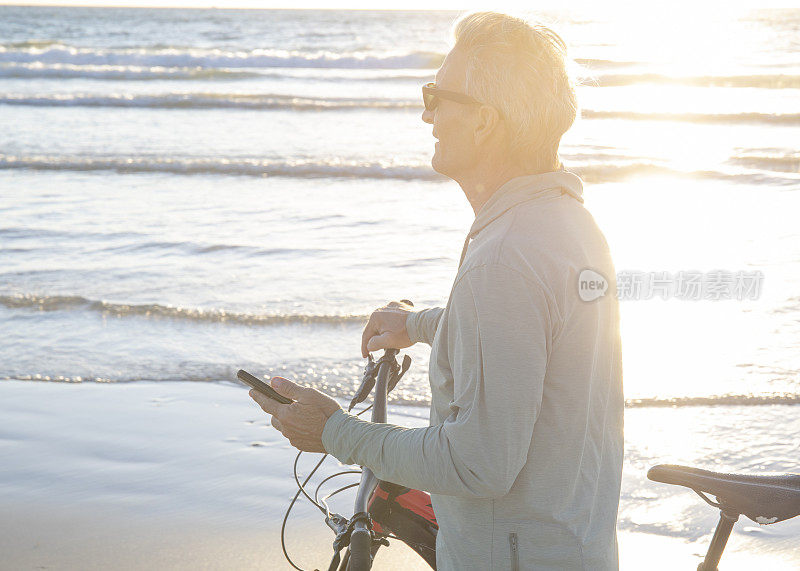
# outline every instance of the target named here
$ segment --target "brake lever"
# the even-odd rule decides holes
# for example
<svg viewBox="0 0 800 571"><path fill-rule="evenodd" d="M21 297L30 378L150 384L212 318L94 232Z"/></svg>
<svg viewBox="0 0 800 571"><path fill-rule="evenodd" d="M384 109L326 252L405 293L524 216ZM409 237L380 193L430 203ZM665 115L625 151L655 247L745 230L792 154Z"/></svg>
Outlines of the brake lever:
<svg viewBox="0 0 800 571"><path fill-rule="evenodd" d="M355 395L351 401L348 410L349 413L356 404L363 402L371 392L374 387L378 370L378 364L370 354L368 357L368 362L365 367L361 383Z"/></svg>
<svg viewBox="0 0 800 571"><path fill-rule="evenodd" d="M409 355L404 355L402 363L398 373L397 371L392 377L388 383L387 394L393 390L410 367L412 360Z"/></svg>
<svg viewBox="0 0 800 571"><path fill-rule="evenodd" d="M325 520L326 524L338 535L342 534L347 527L348 521L345 517L339 514L335 513L331 513Z"/></svg>

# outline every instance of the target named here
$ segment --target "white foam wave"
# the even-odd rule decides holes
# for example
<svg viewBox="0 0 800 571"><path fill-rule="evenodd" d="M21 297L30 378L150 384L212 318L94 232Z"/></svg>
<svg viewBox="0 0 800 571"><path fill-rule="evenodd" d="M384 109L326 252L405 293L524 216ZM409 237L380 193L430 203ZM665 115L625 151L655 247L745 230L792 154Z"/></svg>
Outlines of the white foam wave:
<svg viewBox="0 0 800 571"><path fill-rule="evenodd" d="M31 309L41 311L92 311L116 317L164 318L188 321L224 323L265 326L291 324L361 324L367 322L368 316L354 315L267 314L249 314L230 312L220 309L205 309L181 307L158 304L123 304L85 298L81 296L73 296L19 294L15 295L0 295L0 304L11 309Z"/></svg>
<svg viewBox="0 0 800 571"><path fill-rule="evenodd" d="M64 44L22 47L0 46L0 62L87 65L138 66L143 67L252 68L312 68L383 69L432 69L438 67L443 59L443 54L429 52L391 53L376 54L365 52L342 54L325 51L309 52L263 49L233 51L218 49L184 48L152 48L104 49L76 47Z"/></svg>
<svg viewBox="0 0 800 571"><path fill-rule="evenodd" d="M123 383L145 381L229 382L231 373L223 367L206 366L202 369L171 376L160 374L156 377L139 375L101 376L89 376L84 374L26 373L9 374L2 376L0 380L16 380L40 382L79 383L93 382L100 383ZM693 407L733 407L772 406L777 405L790 406L800 404L800 394L782 394L750 395L726 395L702 397L686 397L670 399L628 399L625 404L625 408L668 408L675 409ZM297 373L298 381L334 396L342 393L350 395L348 388L342 389L340 381L346 381L348 386L359 373L350 363L340 363L330 367L317 365L314 369L328 369L327 380L321 382L316 374ZM429 399L419 394L419 391L404 389L400 385L389 396L389 404L428 408L430 404ZM298 371L313 370L306 365L295 367Z"/></svg>
<svg viewBox="0 0 800 571"><path fill-rule="evenodd" d="M355 98L320 98L281 94L239 93L206 93L177 92L157 94L141 94L121 93L102 95L87 93L68 93L39 95L17 94L11 93L0 95L0 104L28 106L54 106L169 108L233 108L256 109L324 110L371 109L421 109L422 103L417 99ZM800 113L770 113L748 112L723 114L707 113L673 113L583 109L580 114L583 120L610 119L637 121L665 121L710 124L733 124L756 123L783 125L800 125Z"/></svg>
<svg viewBox="0 0 800 571"><path fill-rule="evenodd" d="M134 157L49 155L17 156L0 154L0 169L20 169L66 171L97 171L108 170L123 173L165 173L183 175L207 174L267 177L271 176L299 178L350 178L446 181L426 163L402 164L392 161L367 162L341 159L305 160L277 160L246 158L198 158L139 156ZM716 170L698 171L684 171L646 161L629 161L583 164L570 162L567 167L588 182L597 183L624 180L636 177L657 176L725 180L735 183L786 185L796 185L800 178L797 174L790 172L783 173L752 171L729 172Z"/></svg>
<svg viewBox="0 0 800 571"><path fill-rule="evenodd" d="M183 79L192 80L225 79L234 79L258 76L259 74L253 71L183 67L103 65L49 64L38 62L32 63L0 63L0 78L51 78L62 79L85 78L111 80L136 80Z"/></svg>
<svg viewBox="0 0 800 571"><path fill-rule="evenodd" d="M752 112L712 114L700 113L654 113L627 111L609 111L584 109L581 113L581 117L585 119L619 119L639 121L645 121L650 120L700 123L723 124L758 123L785 125L800 125L800 113L789 113L785 114Z"/></svg>
<svg viewBox="0 0 800 571"><path fill-rule="evenodd" d="M730 161L731 163L757 169L791 173L800 173L800 152L777 152L779 153L760 154L756 153L750 154L743 154L733 157Z"/></svg>
<svg viewBox="0 0 800 571"><path fill-rule="evenodd" d="M585 84L603 87L612 87L639 84L682 85L700 87L745 87L774 89L795 88L800 88L800 76L789 74L724 75L714 76L676 76L653 73L630 73L628 74L607 74L588 79Z"/></svg>
<svg viewBox="0 0 800 571"><path fill-rule="evenodd" d="M232 108L255 109L322 110L373 109L402 109L422 107L418 100L401 100L370 98L316 98L277 94L219 93L171 93L147 95L122 93L123 94L98 95L82 93L66 93L49 95L31 96L24 94L12 94L0 95L0 104L12 105L60 107L67 106L99 107L174 108Z"/></svg>
<svg viewBox="0 0 800 571"><path fill-rule="evenodd" d="M682 407L715 406L755 406L781 404L795 405L800 403L800 395L789 393L787 394L747 395L726 395L702 397L681 397L666 399L653 398L631 399L626 400L626 408L640 408L663 407L669 408Z"/></svg>
<svg viewBox="0 0 800 571"><path fill-rule="evenodd" d="M567 165L569 169L579 175L585 182L594 183L599 183L624 180L640 177L649 177L656 176L682 178L698 180L724 180L733 183L756 184L766 184L782 186L796 186L800 178L791 173L777 175L756 171L745 171L729 172L721 170L709 170L685 171L676 169L669 166L642 161L622 161L603 164L575 165Z"/></svg>
<svg viewBox="0 0 800 571"><path fill-rule="evenodd" d="M320 161L281 161L243 158L239 159L209 158L109 157L62 156L17 156L0 154L0 169L19 169L73 171L88 171L109 170L126 173L218 174L222 175L273 176L312 178L368 178L414 180L440 180L443 178L425 164L405 165L389 161L365 162L332 159Z"/></svg>
<svg viewBox="0 0 800 571"><path fill-rule="evenodd" d="M304 77L313 72L315 81L339 82L366 81L374 82L397 81L408 81L423 82L433 81L434 69L335 69L311 70L301 68L241 69L189 67L146 66L128 65L104 65L31 62L33 63L6 62L0 64L0 78L92 79L126 81L156 80L226 80L258 77L265 79L289 79L297 76Z"/></svg>
<svg viewBox="0 0 800 571"><path fill-rule="evenodd" d="M578 65L583 66L589 69L614 69L629 68L634 66L641 65L639 62L626 61L602 59L590 58L578 58L574 60Z"/></svg>

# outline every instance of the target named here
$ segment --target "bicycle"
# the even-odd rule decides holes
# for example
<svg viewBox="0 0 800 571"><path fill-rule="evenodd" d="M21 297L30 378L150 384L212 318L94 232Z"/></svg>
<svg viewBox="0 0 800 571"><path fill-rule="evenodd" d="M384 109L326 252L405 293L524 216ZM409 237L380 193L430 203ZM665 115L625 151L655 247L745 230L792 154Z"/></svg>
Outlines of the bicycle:
<svg viewBox="0 0 800 571"><path fill-rule="evenodd" d="M317 487L314 500L304 489L326 457L326 453L301 484L296 470L301 452L295 458L294 475L298 489L285 514L281 529L281 542L284 555L293 568L304 571L289 558L285 543L285 527L290 511L301 493L325 514L325 522L337 534L333 544L334 554L327 571L369 571L378 548L389 545L388 538L402 541L421 556L432 569L436 570L435 547L438 526L428 493L377 479L369 469L341 471L322 480ZM800 474L753 475L719 473L691 467L664 464L652 467L646 476L652 481L688 487L710 505L720 510L720 518L707 552L696 571L716 571L734 525L742 514L760 525L774 524L800 515ZM372 422L386 422L387 396L410 367L411 359L406 355L401 366L395 360L400 351L388 348L377 362L369 357L360 386L350 404L348 411L366 399L375 387L374 403L360 411L359 416L372 408ZM349 518L330 512L326 499L358 485L353 517ZM361 474L360 483L345 485L320 499L318 495L322 485L334 478L348 474Z"/></svg>
<svg viewBox="0 0 800 571"><path fill-rule="evenodd" d="M438 529L428 493L377 480L370 469L340 471L325 478L318 484L313 499L304 488L328 456L324 454L301 484L297 471L298 462L303 452L299 452L295 459L293 471L298 490L287 508L281 527L281 543L284 556L291 566L299 571L304 571L289 557L285 542L285 527L290 513L301 493L325 515L325 522L336 534L333 544L334 555L328 568L329 571L368 571L379 547L389 545L388 539L398 539L410 546L435 570L435 540ZM400 366L397 362L398 349L387 349L378 361L369 356L359 388L351 401L348 411L366 399L375 387L374 403L358 412L358 416L372 409L372 422L386 422L387 395L396 386L411 364L411 358L406 354ZM327 500L335 495L358 485L353 517L348 518L330 511ZM334 478L349 474L361 474L360 483L343 486L320 499L319 492L323 485Z"/></svg>
<svg viewBox="0 0 800 571"><path fill-rule="evenodd" d="M717 571L717 567L735 523L742 514L760 525L768 525L787 520L800 515L800 474L749 475L745 474L729 474L709 471L697 468L666 464L652 467L646 476L653 481L687 487L695 492L708 504L720 510L720 517L704 560L697 566L697 571ZM709 499L708 494L715 496L716 501Z"/></svg>

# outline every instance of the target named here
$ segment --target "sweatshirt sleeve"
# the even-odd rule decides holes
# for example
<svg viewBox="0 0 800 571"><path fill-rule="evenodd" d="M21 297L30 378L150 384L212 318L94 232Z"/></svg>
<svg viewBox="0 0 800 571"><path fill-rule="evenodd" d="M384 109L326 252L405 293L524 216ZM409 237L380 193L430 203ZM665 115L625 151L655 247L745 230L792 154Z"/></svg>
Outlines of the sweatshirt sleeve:
<svg viewBox="0 0 800 571"><path fill-rule="evenodd" d="M411 428L367 422L340 410L328 418L322 438L326 450L344 463L367 466L381 479L443 495L492 498L507 494L525 463L541 403L552 329L547 300L540 286L526 279L516 271L501 265L488 265L475 268L464 275L453 290L445 335L454 382L454 398L450 405L450 414L442 424L421 428Z"/></svg>
<svg viewBox="0 0 800 571"><path fill-rule="evenodd" d="M435 307L415 312L411 312L407 317L406 326L409 337L413 343L422 342L431 345L442 314L444 310L440 307Z"/></svg>

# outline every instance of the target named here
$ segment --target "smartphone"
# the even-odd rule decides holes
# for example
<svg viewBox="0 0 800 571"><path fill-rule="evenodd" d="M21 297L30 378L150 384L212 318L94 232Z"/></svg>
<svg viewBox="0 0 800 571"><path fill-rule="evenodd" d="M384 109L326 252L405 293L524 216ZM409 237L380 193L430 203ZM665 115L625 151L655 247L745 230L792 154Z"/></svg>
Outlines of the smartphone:
<svg viewBox="0 0 800 571"><path fill-rule="evenodd" d="M294 402L292 399L281 395L272 388L272 387L253 375L243 370L239 370L237 374L238 379L263 394L282 404L290 404Z"/></svg>

